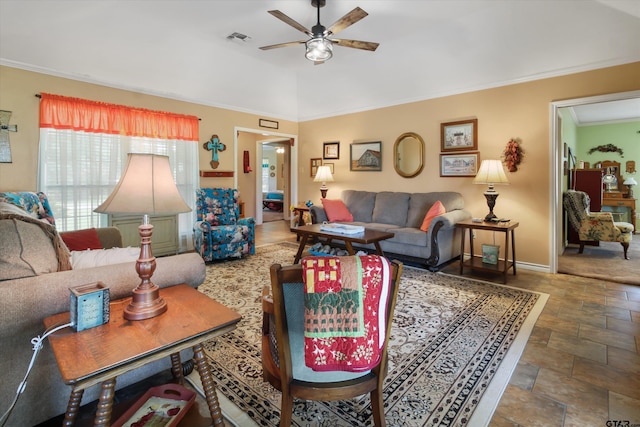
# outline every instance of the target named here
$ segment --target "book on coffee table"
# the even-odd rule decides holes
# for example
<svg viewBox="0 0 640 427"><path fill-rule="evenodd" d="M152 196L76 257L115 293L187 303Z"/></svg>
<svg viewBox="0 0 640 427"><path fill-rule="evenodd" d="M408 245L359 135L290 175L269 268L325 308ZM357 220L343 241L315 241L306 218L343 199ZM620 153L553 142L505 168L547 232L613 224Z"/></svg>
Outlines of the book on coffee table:
<svg viewBox="0 0 640 427"><path fill-rule="evenodd" d="M330 232L341 234L354 234L363 233L365 229L363 226L352 225L336 223L324 223L320 226L320 230Z"/></svg>

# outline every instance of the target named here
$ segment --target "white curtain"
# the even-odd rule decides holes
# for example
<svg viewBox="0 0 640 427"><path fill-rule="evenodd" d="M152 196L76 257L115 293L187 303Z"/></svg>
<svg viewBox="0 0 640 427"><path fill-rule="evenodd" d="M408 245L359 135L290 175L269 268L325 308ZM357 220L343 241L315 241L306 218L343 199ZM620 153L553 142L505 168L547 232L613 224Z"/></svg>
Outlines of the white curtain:
<svg viewBox="0 0 640 427"><path fill-rule="evenodd" d="M106 226L108 222L107 216L93 212L110 194L118 181L126 164L128 153L148 153L168 156L177 186L186 203L192 208L191 212L180 214L178 218L179 248L181 252L193 249L192 237L195 218L195 191L198 185L198 143L193 141L170 140L96 133L48 128L40 128L38 190L46 193L56 220L56 226L60 231L64 231Z"/></svg>

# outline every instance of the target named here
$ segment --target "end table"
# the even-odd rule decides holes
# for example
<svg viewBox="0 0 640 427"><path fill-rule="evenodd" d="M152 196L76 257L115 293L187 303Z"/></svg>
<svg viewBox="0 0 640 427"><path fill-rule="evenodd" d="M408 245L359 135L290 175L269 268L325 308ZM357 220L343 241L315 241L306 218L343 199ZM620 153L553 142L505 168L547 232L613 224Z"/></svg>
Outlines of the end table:
<svg viewBox="0 0 640 427"><path fill-rule="evenodd" d="M78 332L66 327L48 337L64 382L71 386L71 394L63 426L73 426L84 390L96 384L102 383L94 426L109 426L117 376L148 363L170 356L173 376L180 384L184 383L179 351L192 347L197 370L200 374L213 425L224 425L212 375L204 354L202 343L233 330L241 317L238 313L185 284L165 288L160 291L168 306L167 312L147 320L131 321L124 319L123 311L131 298L113 301L110 305L110 323ZM69 312L48 316L44 321L45 328L69 322Z"/></svg>

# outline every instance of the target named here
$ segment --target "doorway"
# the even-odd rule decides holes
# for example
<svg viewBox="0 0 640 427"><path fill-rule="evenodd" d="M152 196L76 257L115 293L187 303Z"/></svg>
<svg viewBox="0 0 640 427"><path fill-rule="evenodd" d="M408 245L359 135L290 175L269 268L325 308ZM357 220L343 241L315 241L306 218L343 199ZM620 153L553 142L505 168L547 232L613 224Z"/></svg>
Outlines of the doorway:
<svg viewBox="0 0 640 427"><path fill-rule="evenodd" d="M551 273L557 273L558 267L558 258L563 252L565 245L563 234L563 217L562 196L564 189L565 182L564 177L563 144L561 132L560 108L577 106L636 98L640 98L640 91L626 92L552 102L550 106L550 113L551 131L550 139L551 143L550 150L552 181L554 187L550 194L550 216L551 220L550 257L549 263Z"/></svg>
<svg viewBox="0 0 640 427"><path fill-rule="evenodd" d="M241 163L241 160L238 148L238 138L243 134L250 134L256 141L252 157L251 164L254 165L255 183L251 193L245 189L245 196L254 200L255 206L255 212L253 215L257 226L263 223L263 214L262 210L263 204L263 183L262 172L263 146L273 144L277 141L279 146L286 148L282 158L287 160L281 165L282 169L277 172L283 175L282 195L283 193L283 218L288 220L290 213L288 207L297 202L298 177L296 173L298 162L297 135L287 134L247 128L236 127L234 133L235 137L234 146L234 157L237 163ZM237 189L238 183L236 176L234 183ZM286 145L283 141L287 141Z"/></svg>

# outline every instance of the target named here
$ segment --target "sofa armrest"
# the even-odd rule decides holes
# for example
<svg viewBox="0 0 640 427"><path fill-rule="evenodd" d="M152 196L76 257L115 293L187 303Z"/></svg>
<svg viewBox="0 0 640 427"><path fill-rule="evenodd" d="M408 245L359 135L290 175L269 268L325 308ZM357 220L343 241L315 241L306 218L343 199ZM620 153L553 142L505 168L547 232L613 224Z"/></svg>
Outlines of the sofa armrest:
<svg viewBox="0 0 640 427"><path fill-rule="evenodd" d="M75 270L71 270L12 280L0 281L0 339L25 330L42 330L42 320L49 315L69 311L70 295L69 288L99 281L103 282L110 290L110 298L114 300L130 296L133 289L141 282L135 269L135 262ZM157 265L151 281L162 288L184 283L196 288L204 282L206 270L203 260L196 252L156 258Z"/></svg>
<svg viewBox="0 0 640 427"><path fill-rule="evenodd" d="M309 208L312 219L312 223L322 223L329 220L325 212L324 207L320 206L313 205Z"/></svg>
<svg viewBox="0 0 640 427"><path fill-rule="evenodd" d="M464 220L471 219L472 215L469 211L462 209L457 209L446 213L435 218L432 222L429 228L429 234L439 222L443 224L438 227L438 229L443 228L445 229L454 228L456 223Z"/></svg>
<svg viewBox="0 0 640 427"><path fill-rule="evenodd" d="M122 235L120 231L117 227L106 227L102 228L96 228L97 234L103 248L106 249L114 248L123 247Z"/></svg>

